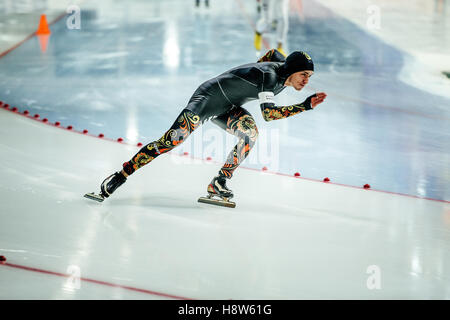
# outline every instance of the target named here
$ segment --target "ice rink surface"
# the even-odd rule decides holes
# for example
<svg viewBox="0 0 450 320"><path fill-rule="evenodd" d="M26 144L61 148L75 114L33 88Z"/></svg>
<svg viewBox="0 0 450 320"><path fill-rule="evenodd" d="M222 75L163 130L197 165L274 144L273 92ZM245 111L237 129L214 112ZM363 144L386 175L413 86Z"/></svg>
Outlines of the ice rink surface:
<svg viewBox="0 0 450 320"><path fill-rule="evenodd" d="M0 299L450 299L450 129L450 81L441 72L449 70L450 3L446 1L362 1L352 7L348 1L291 1L287 51L304 50L312 55L316 71L304 93L288 88L275 98L279 104L298 103L317 90L328 92L328 99L316 109L285 120L264 123L257 102L245 105L257 122L261 136L254 150L229 183L235 194L236 209L222 208L196 203L236 141L208 121L172 154L164 155L136 173L109 199L101 204L82 198L83 193L98 190L100 182L137 152L136 142L148 143L164 134L200 83L234 66L257 60L253 45L253 27L258 17L255 1L234 0L221 2L210 0L210 7L195 8L194 1L167 1L80 1L81 29L69 29L64 11L71 4L63 1L6 1L0 8L0 100L30 113L28 118L0 108L0 254L7 258L6 264L0 264ZM35 35L16 46L36 29L41 14L46 13L52 30L46 53L41 51ZM380 30L366 24L374 9L367 11L369 5L380 8ZM43 123L43 118L73 126L75 130L67 130ZM265 34L264 50L274 46L274 34ZM95 138L100 132L113 140ZM92 136L77 132L86 128ZM373 189L360 188L367 182ZM113 142L121 136L125 143ZM320 182L328 176L332 183Z"/></svg>

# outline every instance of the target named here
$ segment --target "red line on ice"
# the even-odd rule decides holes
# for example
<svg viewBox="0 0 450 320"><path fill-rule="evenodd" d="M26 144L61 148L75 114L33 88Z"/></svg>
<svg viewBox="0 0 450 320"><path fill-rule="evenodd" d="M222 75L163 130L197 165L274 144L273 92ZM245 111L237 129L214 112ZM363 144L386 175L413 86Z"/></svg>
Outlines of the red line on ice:
<svg viewBox="0 0 450 320"><path fill-rule="evenodd" d="M142 293L152 295L174 299L181 300L193 300L195 299L185 297L168 294L150 290L121 285L99 280L81 277L80 280L86 282L94 283L100 285L119 288L123 289ZM20 265L8 263L3 263L5 264L0 264L0 266L5 266L18 269L39 273L61 277L67 278L72 275L52 271L31 267Z"/></svg>

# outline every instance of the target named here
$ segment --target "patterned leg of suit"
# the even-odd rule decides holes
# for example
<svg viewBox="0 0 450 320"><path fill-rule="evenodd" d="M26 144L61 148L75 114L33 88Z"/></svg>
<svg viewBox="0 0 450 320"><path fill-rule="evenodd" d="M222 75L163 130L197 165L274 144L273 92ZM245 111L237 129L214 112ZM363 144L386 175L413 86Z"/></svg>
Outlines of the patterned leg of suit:
<svg viewBox="0 0 450 320"><path fill-rule="evenodd" d="M233 173L240 164L248 155L257 140L258 132L255 121L248 111L241 107L237 107L232 109L228 112L212 120L216 124L230 133L238 137L239 141L229 155L226 162L219 172L223 175L228 179L232 177Z"/></svg>
<svg viewBox="0 0 450 320"><path fill-rule="evenodd" d="M196 114L189 110L184 109L172 126L161 138L146 145L129 161L123 164L124 171L129 175L133 173L138 169L149 163L158 156L171 150L184 141L200 124L200 117Z"/></svg>

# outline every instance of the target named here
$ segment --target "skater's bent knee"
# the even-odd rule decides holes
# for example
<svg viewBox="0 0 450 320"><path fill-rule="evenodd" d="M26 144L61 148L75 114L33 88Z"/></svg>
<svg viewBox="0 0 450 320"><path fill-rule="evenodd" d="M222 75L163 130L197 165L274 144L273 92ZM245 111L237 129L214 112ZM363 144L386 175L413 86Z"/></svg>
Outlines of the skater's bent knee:
<svg viewBox="0 0 450 320"><path fill-rule="evenodd" d="M254 124L254 121L252 125L247 125L247 127L244 132L245 135L252 141L256 141L257 138L259 134L258 127L257 129L255 122Z"/></svg>

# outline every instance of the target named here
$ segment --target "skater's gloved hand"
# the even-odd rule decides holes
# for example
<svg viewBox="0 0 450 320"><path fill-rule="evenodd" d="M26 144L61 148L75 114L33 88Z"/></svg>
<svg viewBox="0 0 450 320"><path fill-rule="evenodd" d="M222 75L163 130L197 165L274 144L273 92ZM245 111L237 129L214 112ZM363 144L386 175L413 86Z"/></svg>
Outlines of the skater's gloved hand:
<svg viewBox="0 0 450 320"><path fill-rule="evenodd" d="M324 92L320 92L312 95L307 98L303 103L306 108L306 110L314 109L317 105L323 102L327 96Z"/></svg>

